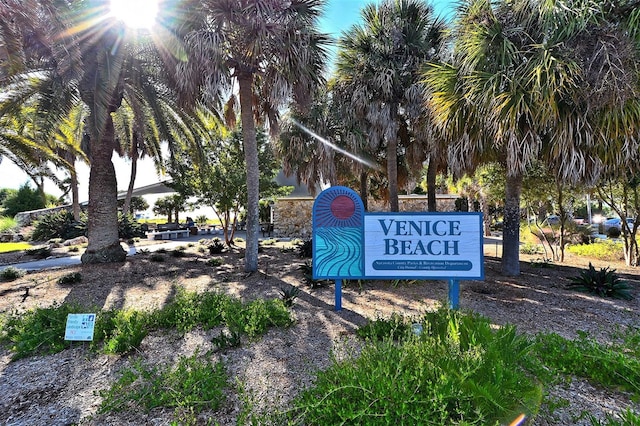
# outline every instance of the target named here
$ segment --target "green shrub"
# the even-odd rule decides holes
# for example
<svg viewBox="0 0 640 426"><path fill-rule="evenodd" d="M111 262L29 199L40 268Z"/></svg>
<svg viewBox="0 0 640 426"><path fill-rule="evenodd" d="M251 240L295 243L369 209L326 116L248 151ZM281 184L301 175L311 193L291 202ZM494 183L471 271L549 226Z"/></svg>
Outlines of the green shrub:
<svg viewBox="0 0 640 426"><path fill-rule="evenodd" d="M147 313L131 310L119 310L115 311L107 311L100 314L96 325L95 335L104 342L103 349L105 353L111 354L126 353L138 347L144 338L148 333L149 317Z"/></svg>
<svg viewBox="0 0 640 426"><path fill-rule="evenodd" d="M0 233L4 233L14 231L18 229L18 224L16 220L14 218L5 216L0 216Z"/></svg>
<svg viewBox="0 0 640 426"><path fill-rule="evenodd" d="M406 321L404 317L396 313L394 313L388 318L379 317L363 326L358 329L356 333L359 337L376 341L380 341L389 338L396 340L407 337L409 332L411 329L410 324Z"/></svg>
<svg viewBox="0 0 640 426"><path fill-rule="evenodd" d="M36 241L47 241L56 238L64 240L75 238L86 234L87 226L87 215L82 213L79 221L75 221L72 213L67 210L61 210L40 217L34 224L34 229L32 233L31 238ZM138 237L142 237L146 235L141 226L130 214L124 215L118 213L118 226L119 238L126 240Z"/></svg>
<svg viewBox="0 0 640 426"><path fill-rule="evenodd" d="M149 260L153 262L163 262L165 261L165 257L160 253L156 252L154 253L153 253L149 256Z"/></svg>
<svg viewBox="0 0 640 426"><path fill-rule="evenodd" d="M623 244L620 242L616 242L608 240L599 240L591 244L587 244L569 245L567 249L568 252L579 256L589 257L601 260L617 261L624 258L623 249Z"/></svg>
<svg viewBox="0 0 640 426"><path fill-rule="evenodd" d="M313 253L312 250L312 240L305 240L298 245L298 255L302 258L311 258Z"/></svg>
<svg viewBox="0 0 640 426"><path fill-rule="evenodd" d="M215 238L211 240L210 241L207 247L208 247L209 252L211 255L220 254L224 252L225 250L225 246L223 242L218 238Z"/></svg>
<svg viewBox="0 0 640 426"><path fill-rule="evenodd" d="M175 249L170 251L171 256L174 257L185 257L186 255L185 251L178 248Z"/></svg>
<svg viewBox="0 0 640 426"><path fill-rule="evenodd" d="M206 264L209 266L216 267L221 266L223 263L223 259L219 257L215 257L207 260Z"/></svg>
<svg viewBox="0 0 640 426"><path fill-rule="evenodd" d="M288 287L281 287L280 289L281 299L286 307L291 307L294 303L300 292L300 288L295 286L291 285Z"/></svg>
<svg viewBox="0 0 640 426"><path fill-rule="evenodd" d="M72 213L67 210L62 210L41 216L34 224L34 229L31 235L32 240L39 241L47 241L55 238L70 239L78 237L86 234L86 216L83 215L80 221L75 221Z"/></svg>
<svg viewBox="0 0 640 426"><path fill-rule="evenodd" d="M14 313L6 315L0 341L8 344L13 353L12 359L17 360L37 353L44 354L57 353L64 349L67 345L64 340L67 317L69 313L81 313L82 309L76 305L63 304L59 305L54 303L51 307L34 309L21 314Z"/></svg>
<svg viewBox="0 0 640 426"><path fill-rule="evenodd" d="M621 235L621 230L615 227L609 227L607 231L607 237L610 238L619 238Z"/></svg>
<svg viewBox="0 0 640 426"><path fill-rule="evenodd" d="M303 282L311 288L313 289L321 287L328 284L331 281L325 280L318 280L313 278L313 266L311 260L307 260L304 264L301 265L297 268L303 273Z"/></svg>
<svg viewBox="0 0 640 426"><path fill-rule="evenodd" d="M52 249L50 245L46 245L42 246L39 246L35 247L25 250L26 255L42 259L49 257L52 253Z"/></svg>
<svg viewBox="0 0 640 426"><path fill-rule="evenodd" d="M221 330L219 335L212 338L211 342L216 346L217 350L222 350L236 347L240 346L241 342L241 337L239 332L235 331L226 332L223 330Z"/></svg>
<svg viewBox="0 0 640 426"><path fill-rule="evenodd" d="M82 278L81 274L78 272L73 272L64 275L57 280L57 283L61 285L72 284L81 282Z"/></svg>
<svg viewBox="0 0 640 426"><path fill-rule="evenodd" d="M12 266L8 266L0 271L0 280L6 282L15 280L24 276L26 272L24 270L16 268Z"/></svg>
<svg viewBox="0 0 640 426"><path fill-rule="evenodd" d="M203 409L218 410L225 398L223 390L227 387L227 378L224 366L221 361L213 364L206 360L198 359L197 353L190 357L181 357L175 367L147 367L140 361L135 362L133 368L124 370L121 376L109 390L100 392L103 400L98 412L123 411L139 408L147 412L155 407L163 407L176 408L176 417L179 422L184 415L200 413Z"/></svg>
<svg viewBox="0 0 640 426"><path fill-rule="evenodd" d="M611 269L607 267L596 270L590 262L588 269L581 272L579 276L573 277L567 287L593 294L602 297L608 297L624 299L628 300L632 299L629 285L625 282L615 273L615 269Z"/></svg>
<svg viewBox="0 0 640 426"><path fill-rule="evenodd" d="M542 388L529 376L527 367L531 344L525 336L517 335L514 327L508 326L493 331L489 320L442 309L435 313L426 315L422 323L424 331L419 335L411 333L399 341L388 338L368 342L358 356L334 362L330 368L319 373L315 384L295 399L290 414L290 421L295 424L341 424L358 425L381 424L477 424L485 425L506 424L523 413L532 418L537 413L542 399Z"/></svg>
<svg viewBox="0 0 640 426"><path fill-rule="evenodd" d="M630 351L628 345L603 345L588 337L587 332L578 332L578 338L574 340L567 339L556 334L540 334L536 336L533 353L545 366L543 373L553 379L561 374L569 376L576 376L585 378L598 385L611 387L632 393L636 398L640 397L640 360L637 353ZM640 337L636 330L635 337Z"/></svg>
<svg viewBox="0 0 640 426"><path fill-rule="evenodd" d="M247 334L249 338L254 338L265 333L269 327L275 326L284 327L291 325L292 321L291 315L282 300L278 299L268 300L258 299L251 302L244 307L239 318L243 325L242 331ZM237 324L237 318L234 322Z"/></svg>
<svg viewBox="0 0 640 426"><path fill-rule="evenodd" d="M118 213L118 226L119 238L126 240L143 237L147 234L144 232L140 223L136 221L134 217L130 214L126 214Z"/></svg>
<svg viewBox="0 0 640 426"><path fill-rule="evenodd" d="M187 292L178 286L175 299L162 309L149 313L130 310L118 310L102 311L97 314L92 349L102 349L107 353L124 353L138 347L151 328L175 328L183 333L199 325L207 330L219 325L225 325L231 331L231 337L243 333L252 338L264 333L270 326L289 326L292 321L290 314L281 300L257 300L244 305L240 300L221 293L203 293ZM54 353L62 350L69 344L64 341L66 320L69 313L78 313L96 311L78 306L65 304L59 305L55 304L48 308L37 308L22 314L12 313L3 315L0 330L0 343L6 343L14 353L14 360L38 353Z"/></svg>
<svg viewBox="0 0 640 426"><path fill-rule="evenodd" d="M520 246L520 253L530 255L541 254L543 251L539 245L537 244L527 243L525 243Z"/></svg>

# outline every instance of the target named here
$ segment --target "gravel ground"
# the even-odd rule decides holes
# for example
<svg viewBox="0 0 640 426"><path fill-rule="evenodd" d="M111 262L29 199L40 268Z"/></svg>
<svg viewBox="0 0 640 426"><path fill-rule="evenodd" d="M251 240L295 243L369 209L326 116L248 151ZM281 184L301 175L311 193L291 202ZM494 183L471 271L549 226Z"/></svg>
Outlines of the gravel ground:
<svg viewBox="0 0 640 426"><path fill-rule="evenodd" d="M343 288L343 309L337 313L333 308L334 295L331 286L312 290L303 283L300 267L305 261L292 252L284 252L280 244L264 249L259 258L260 272L248 275L242 271L243 257L241 248L221 255L224 265L215 268L205 265L209 256L197 251L197 245L187 248L187 257L175 258L167 254L165 262L153 262L144 254L131 257L124 264L80 266L31 273L14 282L0 284L0 311L23 310L59 302L76 302L105 308L155 309L171 300L176 284L192 291L218 290L246 299L279 297L280 289L292 285L302 290L293 307L295 325L285 329L273 329L257 341L243 341L239 348L212 352L211 361L224 361L231 383L224 406L216 412L204 411L199 418L203 425L210 419L222 425L234 425L246 411L246 400L250 398L254 412L266 412L286 408L290 400L313 382L316 372L329 367L332 353L338 356L355 345L354 330L370 319L395 313L418 316L446 301L448 284L443 281L426 281L398 284L379 281L368 281ZM91 352L80 343L70 344L68 349L55 355L31 357L11 363L7 349L0 349L0 423L8 425L160 425L169 424L174 415L174 409L155 409L147 413L137 410L97 415L101 399L97 392L109 388L122 369L138 359L153 365L174 364L180 357L214 350L211 338L220 333L219 329L205 331L197 329L183 335L172 332L153 332L145 338L139 350L128 356L108 356ZM632 284L634 299L630 301L600 299L567 290L565 285L587 262L570 257L565 265L542 269L533 267L523 255L522 276L515 278L501 277L499 259L486 257L486 281L461 281L460 307L488 316L496 325L511 323L524 333L553 332L572 338L580 329L605 342L615 325L639 326L640 279L636 269L625 269L622 264L594 262L596 267L613 266ZM588 412L601 419L608 413L619 413L629 407L640 412L640 407L626 394L598 388L582 380L574 379L547 390L554 407L546 406L538 417L528 423L538 425L590 425L581 413ZM57 284L58 277L71 272L81 272L82 283L67 286Z"/></svg>

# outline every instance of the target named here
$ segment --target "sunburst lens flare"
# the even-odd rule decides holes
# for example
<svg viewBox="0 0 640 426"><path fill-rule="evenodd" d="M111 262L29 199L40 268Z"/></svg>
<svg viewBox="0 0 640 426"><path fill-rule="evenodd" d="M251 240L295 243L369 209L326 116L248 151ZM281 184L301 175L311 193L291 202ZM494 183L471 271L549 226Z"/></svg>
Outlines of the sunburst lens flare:
<svg viewBox="0 0 640 426"><path fill-rule="evenodd" d="M155 24L158 11L158 0L111 0L110 15L123 22L127 27L135 29L149 29Z"/></svg>
<svg viewBox="0 0 640 426"><path fill-rule="evenodd" d="M299 128L320 142L328 146L334 150L341 153L354 160L371 168L375 169L380 170L380 166L364 158L358 156L332 143L328 140L322 137L311 130L294 119L290 118L291 122Z"/></svg>

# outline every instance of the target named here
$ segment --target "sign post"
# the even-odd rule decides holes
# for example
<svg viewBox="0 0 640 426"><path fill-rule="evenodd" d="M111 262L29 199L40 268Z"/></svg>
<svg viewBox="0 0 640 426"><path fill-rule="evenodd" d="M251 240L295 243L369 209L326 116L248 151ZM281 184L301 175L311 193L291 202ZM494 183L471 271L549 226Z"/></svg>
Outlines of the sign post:
<svg viewBox="0 0 640 426"><path fill-rule="evenodd" d="M449 279L449 301L452 308L459 308L459 279L484 279L482 217L481 213L366 213L358 194L346 187L331 187L317 196L313 209L313 279L334 279L336 283L335 310L341 310L341 279Z"/></svg>

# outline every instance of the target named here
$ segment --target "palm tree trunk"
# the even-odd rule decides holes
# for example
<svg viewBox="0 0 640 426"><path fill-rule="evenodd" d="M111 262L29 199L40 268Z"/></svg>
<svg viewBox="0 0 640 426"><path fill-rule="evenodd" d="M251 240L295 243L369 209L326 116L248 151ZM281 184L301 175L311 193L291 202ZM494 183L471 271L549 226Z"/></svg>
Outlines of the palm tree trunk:
<svg viewBox="0 0 640 426"><path fill-rule="evenodd" d="M564 250L565 248L565 230L567 218L567 213L564 207L563 187L560 182L556 182L557 187L558 199L559 214L560 218L559 253L559 260L561 263L564 262L565 254Z"/></svg>
<svg viewBox="0 0 640 426"><path fill-rule="evenodd" d="M398 187L398 179L397 156L397 138L392 138L387 141L387 170L390 210L392 212L399 212Z"/></svg>
<svg viewBox="0 0 640 426"><path fill-rule="evenodd" d="M131 204L132 194L134 188L137 171L137 163L138 155L137 144L135 141L135 137L133 146L131 152L131 173L126 195L122 210L122 213L125 214L129 213L130 208Z"/></svg>
<svg viewBox="0 0 640 426"><path fill-rule="evenodd" d="M438 165L436 160L437 156L432 154L429 160L429 164L427 170L427 210L430 212L437 212L436 191L436 182Z"/></svg>
<svg viewBox="0 0 640 426"><path fill-rule="evenodd" d="M98 263L121 262L126 259L126 251L120 246L118 232L117 199L117 184L115 171L112 161L114 130L110 114L106 120L105 130L100 141L92 141L90 149L91 155L91 165L89 181L88 232L88 246L81 258L82 263Z"/></svg>
<svg viewBox="0 0 640 426"><path fill-rule="evenodd" d="M80 220L80 213L79 196L78 183L77 172L75 167L75 163L76 159L75 155L65 150L64 158L68 162L70 166L69 170L70 178L70 187L72 203L72 210L75 222Z"/></svg>
<svg viewBox="0 0 640 426"><path fill-rule="evenodd" d="M245 163L247 171L247 221L246 232L247 236L245 258L245 272L255 272L258 268L258 244L259 222L259 172L256 133L255 125L253 119L252 96L252 87L253 75L249 72L241 72L238 78L240 100L243 142L245 158Z"/></svg>
<svg viewBox="0 0 640 426"><path fill-rule="evenodd" d="M509 276L520 276L519 251L519 236L520 214L520 202L523 178L521 173L517 172L512 176L507 170L505 190L504 224L503 233L502 274Z"/></svg>
<svg viewBox="0 0 640 426"><path fill-rule="evenodd" d="M47 206L47 202L46 195L44 187L44 177L42 176L38 176L38 178L34 180L36 184L38 193L44 207L46 208Z"/></svg>
<svg viewBox="0 0 640 426"><path fill-rule="evenodd" d="M360 195L363 205L365 211L367 211L368 205L368 175L365 169L360 173Z"/></svg>
<svg viewBox="0 0 640 426"><path fill-rule="evenodd" d="M483 215L483 232L484 236L491 236L491 227L490 229L491 220L489 206L486 196L481 192L479 195L480 209Z"/></svg>

